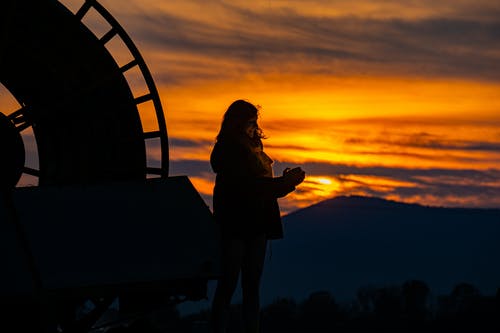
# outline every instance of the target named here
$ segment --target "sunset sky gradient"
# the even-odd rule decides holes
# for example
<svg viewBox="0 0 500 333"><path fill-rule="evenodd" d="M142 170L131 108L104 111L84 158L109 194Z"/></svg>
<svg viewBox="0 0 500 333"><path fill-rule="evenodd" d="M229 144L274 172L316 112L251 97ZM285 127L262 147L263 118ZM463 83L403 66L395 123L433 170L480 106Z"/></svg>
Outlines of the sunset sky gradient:
<svg viewBox="0 0 500 333"><path fill-rule="evenodd" d="M306 180L294 194L280 200L283 213L338 195L360 194L428 205L500 208L500 2L483 0L361 1L294 0L219 1L101 0L134 40L149 66L158 87L166 115L171 155L170 163L171 175L187 175L210 206L214 176L207 161L224 112L230 103L237 99L246 99L261 106L260 124L268 138L264 143L266 151L275 160L274 169L277 175L286 167L301 165L307 174ZM105 24L90 13L85 21L97 35L107 32ZM129 56L117 42L108 45L118 62L126 63ZM145 105L141 111L145 127L155 129L151 106ZM144 85L132 72L128 78L138 96ZM14 103L4 88L0 87L2 109ZM84 1L64 0L64 4L74 13ZM150 143L150 160L158 157L158 147Z"/></svg>

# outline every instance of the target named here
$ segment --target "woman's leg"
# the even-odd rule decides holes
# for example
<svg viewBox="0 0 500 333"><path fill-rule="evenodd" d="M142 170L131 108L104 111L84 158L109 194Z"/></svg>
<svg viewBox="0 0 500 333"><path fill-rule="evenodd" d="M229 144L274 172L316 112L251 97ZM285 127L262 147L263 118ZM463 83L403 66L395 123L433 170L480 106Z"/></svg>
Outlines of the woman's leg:
<svg viewBox="0 0 500 333"><path fill-rule="evenodd" d="M244 244L242 240L230 240L222 240L222 275L218 281L212 305L212 327L214 333L220 333L225 332L227 317L232 296L236 288L242 264L244 249Z"/></svg>
<svg viewBox="0 0 500 333"><path fill-rule="evenodd" d="M242 264L242 275L243 309L243 316L246 333L255 333L259 332L260 302L260 282L264 264L267 243L265 235L262 235L250 240L244 242L246 246Z"/></svg>

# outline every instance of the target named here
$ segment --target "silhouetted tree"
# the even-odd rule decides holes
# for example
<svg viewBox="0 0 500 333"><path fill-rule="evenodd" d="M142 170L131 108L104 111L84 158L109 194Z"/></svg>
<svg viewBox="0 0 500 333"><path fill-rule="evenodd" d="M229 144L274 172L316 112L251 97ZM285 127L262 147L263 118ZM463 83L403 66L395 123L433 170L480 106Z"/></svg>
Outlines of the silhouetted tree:
<svg viewBox="0 0 500 333"><path fill-rule="evenodd" d="M418 280L410 280L403 283L402 290L403 312L410 325L421 325L427 319L429 312L428 305L429 301L430 289L425 282Z"/></svg>
<svg viewBox="0 0 500 333"><path fill-rule="evenodd" d="M375 301L377 293L377 288L373 286L363 286L358 289L357 294L357 299L359 306L360 312L366 314L373 313L375 305Z"/></svg>
<svg viewBox="0 0 500 333"><path fill-rule="evenodd" d="M387 326L393 327L398 325L400 321L402 313L402 305L401 288L397 286L389 286L387 287L383 287L378 289L376 294L374 306L374 310L377 320Z"/></svg>
<svg viewBox="0 0 500 333"><path fill-rule="evenodd" d="M469 283L460 283L454 287L449 296L443 296L439 298L439 306L436 323L440 329L464 330L473 331L490 332L494 327L498 328L498 322L495 311L495 297L491 296L483 296L476 287Z"/></svg>
<svg viewBox="0 0 500 333"><path fill-rule="evenodd" d="M469 300L480 295L479 290L473 285L469 283L461 283L457 285L456 285L452 291L450 296L451 296L454 301L456 305L462 305L466 304Z"/></svg>
<svg viewBox="0 0 500 333"><path fill-rule="evenodd" d="M356 319L350 321L357 327L362 330L370 331L376 328L379 329L400 327L403 321L403 314L404 302L402 294L402 288L398 286L387 286L383 287L365 286L358 289L357 294L357 300L360 311Z"/></svg>
<svg viewBox="0 0 500 333"><path fill-rule="evenodd" d="M263 327L264 331L271 332L288 332L292 331L296 329L297 321L298 308L296 303L293 299L289 298L278 298L271 304L265 307L262 311L263 323Z"/></svg>
<svg viewBox="0 0 500 333"><path fill-rule="evenodd" d="M497 291L495 299L496 307L497 312L498 312L500 318L500 288L498 288Z"/></svg>
<svg viewBox="0 0 500 333"><path fill-rule="evenodd" d="M408 280L400 286L390 286L382 287L366 286L358 289L357 301L338 305L329 291L316 291L298 305L292 298L278 298L271 304L262 309L262 325L264 333L305 332L413 332L479 332L483 333L500 332L500 287L495 295L483 296L476 287L469 283L460 283L453 288L449 295L443 295L438 298L438 305L431 310L430 306L430 290L425 282L418 280ZM191 324L182 326L182 332L207 332L208 311L182 319ZM228 326L228 332L238 332L242 329L239 313L239 304L231 307L232 319ZM169 328L168 332L178 332ZM196 327L196 321L202 324Z"/></svg>
<svg viewBox="0 0 500 333"><path fill-rule="evenodd" d="M452 291L450 295L451 305L451 311L455 314L459 315L460 319L462 322L470 320L471 315L474 310L474 306L478 299L480 295L479 290L473 285L469 283L460 283L455 286Z"/></svg>
<svg viewBox="0 0 500 333"><path fill-rule="evenodd" d="M300 306L300 321L303 328L309 331L331 331L335 326L338 316L338 307L332 294L327 291L319 291L311 294Z"/></svg>

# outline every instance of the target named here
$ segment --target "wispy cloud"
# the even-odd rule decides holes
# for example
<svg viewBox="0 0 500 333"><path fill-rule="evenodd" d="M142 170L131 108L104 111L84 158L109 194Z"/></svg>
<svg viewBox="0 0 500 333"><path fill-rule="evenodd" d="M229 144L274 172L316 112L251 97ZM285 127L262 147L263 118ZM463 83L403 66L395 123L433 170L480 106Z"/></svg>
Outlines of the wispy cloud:
<svg viewBox="0 0 500 333"><path fill-rule="evenodd" d="M189 147L187 148L198 147L196 148L210 146L214 143L210 140L194 140L181 138L171 137L169 139L169 144L175 147Z"/></svg>
<svg viewBox="0 0 500 333"><path fill-rule="evenodd" d="M306 181L299 187L297 192L280 200L284 213L338 195L367 195L437 206L494 207L498 207L500 203L500 169L483 170L434 168L430 169L355 166L346 164L324 163L306 163L302 166L307 173ZM198 178L206 179L202 190L207 200L211 202L211 194L207 192L208 184L213 184L214 176L207 161L193 160L180 160L171 162L171 168L175 174L185 174ZM286 161L275 162L274 168L276 173L280 174L284 168L294 163Z"/></svg>
<svg viewBox="0 0 500 333"><path fill-rule="evenodd" d="M402 12L399 17L385 17L367 13L361 4L351 4L353 14L346 10L343 16L318 14L323 7L325 13L332 12L336 3L326 2L315 3L319 12L309 11L303 12L292 6L283 6L273 9L231 4L227 2L215 2L208 6L199 5L199 9L209 11L188 14L176 10L175 6L146 8L137 4L128 11L117 9L133 35L145 48L149 56L162 58L162 51L175 55L178 59L159 65L163 59L153 60L161 73L168 74L169 80L196 78L204 78L239 75L243 72L263 73L288 71L342 75L355 74L393 75L484 79L498 81L500 70L499 54L500 48L500 18L493 19L492 11L500 11L494 6L483 4L461 3L461 12L451 11L452 4L421 17L405 16L405 7L413 3L397 5ZM465 15L469 9L475 15ZM393 1L386 6L396 6ZM429 4L428 11L434 8ZM356 8L360 9L355 16Z"/></svg>
<svg viewBox="0 0 500 333"><path fill-rule="evenodd" d="M139 46L166 101L171 156L170 165L171 174L188 174L206 200L211 201L210 190L214 178L207 160L223 111L234 96L255 98L257 103L264 103L264 131L271 136L265 146L276 160L275 169L278 174L286 166L301 163L308 174L308 180L291 196L281 200L286 212L334 195L362 194L433 205L500 206L500 143L499 118L500 54L500 2L487 0L357 1L338 0L286 1L210 1L102 0ZM157 163L158 146L153 142L148 144L150 161ZM75 4L81 0L63 0Z"/></svg>
<svg viewBox="0 0 500 333"><path fill-rule="evenodd" d="M400 135L397 139L387 139L382 138L375 140L367 140L359 137L353 138L349 138L345 140L345 144L374 144L374 143L383 145L399 147L408 147L425 148L435 150L482 151L500 152L500 142L493 142L477 140L476 141L468 140L452 140L428 133L424 132L420 132L418 133L411 133L404 136Z"/></svg>
<svg viewBox="0 0 500 333"><path fill-rule="evenodd" d="M335 189L331 191L331 196L358 194L367 195L437 206L495 207L500 205L500 170L494 169L481 171L475 170L439 169L419 169L380 167L364 167L341 164L317 163L305 163L304 168L310 175L329 178L338 185ZM291 198L292 202L287 203L289 208L301 204L293 202L295 198Z"/></svg>

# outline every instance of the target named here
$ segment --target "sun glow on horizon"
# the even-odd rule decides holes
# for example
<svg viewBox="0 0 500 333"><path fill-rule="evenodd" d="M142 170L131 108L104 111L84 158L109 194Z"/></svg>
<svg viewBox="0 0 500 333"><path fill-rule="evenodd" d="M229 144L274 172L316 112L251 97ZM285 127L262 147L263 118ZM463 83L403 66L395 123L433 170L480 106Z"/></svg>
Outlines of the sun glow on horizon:
<svg viewBox="0 0 500 333"><path fill-rule="evenodd" d="M319 183L323 185L331 185L332 183L332 181L330 179L326 178L318 178L317 182L318 180L318 184Z"/></svg>

